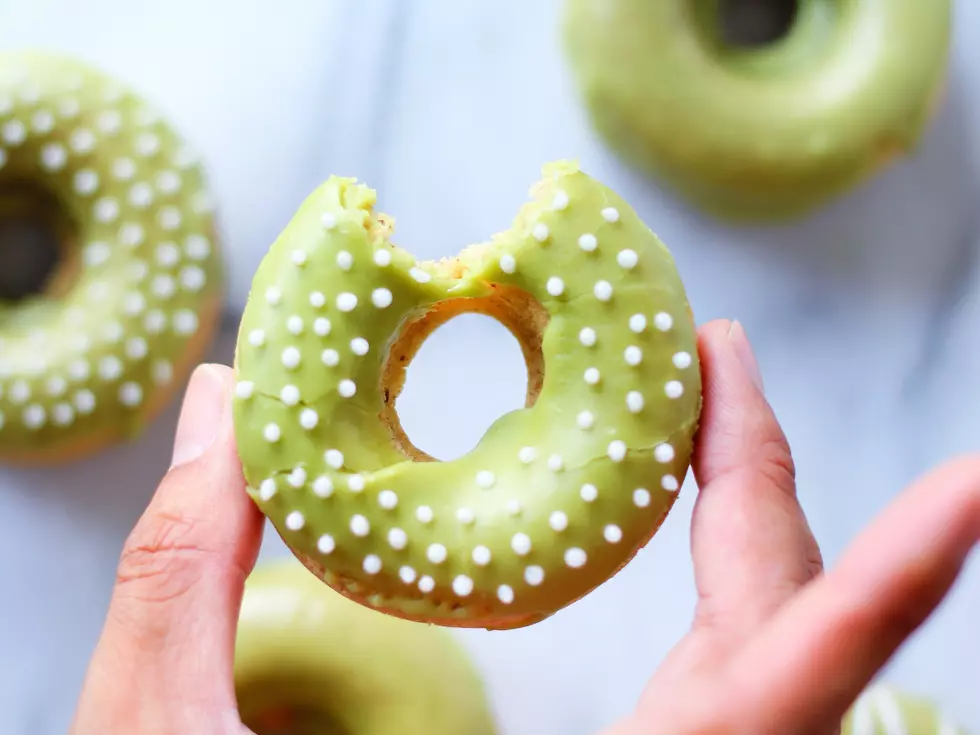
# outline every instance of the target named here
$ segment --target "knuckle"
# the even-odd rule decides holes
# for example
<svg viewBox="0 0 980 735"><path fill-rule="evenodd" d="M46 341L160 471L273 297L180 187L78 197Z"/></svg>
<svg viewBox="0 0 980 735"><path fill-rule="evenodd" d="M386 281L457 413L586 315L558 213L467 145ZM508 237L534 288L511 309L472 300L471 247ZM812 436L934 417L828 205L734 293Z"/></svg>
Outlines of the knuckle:
<svg viewBox="0 0 980 735"><path fill-rule="evenodd" d="M765 437L758 447L755 464L755 470L766 480L790 494L795 494L796 472L795 461L788 443L782 432L776 431L772 435Z"/></svg>

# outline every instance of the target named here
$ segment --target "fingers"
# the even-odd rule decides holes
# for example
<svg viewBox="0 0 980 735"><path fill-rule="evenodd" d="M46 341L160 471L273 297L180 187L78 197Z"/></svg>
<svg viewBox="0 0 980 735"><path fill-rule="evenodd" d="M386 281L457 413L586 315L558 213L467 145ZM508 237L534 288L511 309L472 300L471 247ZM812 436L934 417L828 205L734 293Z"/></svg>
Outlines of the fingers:
<svg viewBox="0 0 980 735"><path fill-rule="evenodd" d="M820 554L796 497L794 465L785 435L762 392L762 378L744 331L739 322L715 321L701 328L699 349L703 369L704 404L693 464L700 490L692 523L692 548L699 599L695 628L712 630L726 640L736 643L750 633L821 569Z"/></svg>
<svg viewBox="0 0 980 735"><path fill-rule="evenodd" d="M980 539L980 456L954 461L918 481L885 511L851 546L836 569L807 588L774 617L771 626L735 659L733 673L748 687L746 702L764 702L775 723L816 722L823 716L827 725L839 722L845 711L899 647L937 607L957 577L968 554Z"/></svg>
<svg viewBox="0 0 980 735"><path fill-rule="evenodd" d="M245 579L255 563L261 538L262 516L246 493L235 446L231 418L232 371L224 366L204 365L194 373L186 394L174 446L173 464L123 547L105 627L91 663L76 721L76 733L122 731L106 725L106 717L121 718L129 728L135 723L125 719L137 715L145 726L157 711L172 724L175 713L215 711L235 712L232 670L236 626Z"/></svg>

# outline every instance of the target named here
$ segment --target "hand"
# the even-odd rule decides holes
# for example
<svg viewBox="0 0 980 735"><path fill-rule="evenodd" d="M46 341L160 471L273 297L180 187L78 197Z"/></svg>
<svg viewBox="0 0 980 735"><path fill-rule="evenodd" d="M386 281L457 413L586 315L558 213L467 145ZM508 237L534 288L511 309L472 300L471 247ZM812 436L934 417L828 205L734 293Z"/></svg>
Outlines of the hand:
<svg viewBox="0 0 980 735"><path fill-rule="evenodd" d="M822 576L820 556L794 492L793 467L785 440L759 388L758 371L740 326L715 321L700 330L705 380L705 407L694 469L701 489L691 534L700 599L692 630L657 671L636 711L607 735L768 734L832 732L864 685L943 598L980 533L980 458L953 462L913 486L861 537L833 574ZM173 465L124 546L104 630L93 655L71 733L196 733L218 735L247 733L237 713L232 672L236 626L245 579L255 564L263 525L262 517L244 490L231 424L232 371L222 366L203 366L192 376L178 428Z"/></svg>

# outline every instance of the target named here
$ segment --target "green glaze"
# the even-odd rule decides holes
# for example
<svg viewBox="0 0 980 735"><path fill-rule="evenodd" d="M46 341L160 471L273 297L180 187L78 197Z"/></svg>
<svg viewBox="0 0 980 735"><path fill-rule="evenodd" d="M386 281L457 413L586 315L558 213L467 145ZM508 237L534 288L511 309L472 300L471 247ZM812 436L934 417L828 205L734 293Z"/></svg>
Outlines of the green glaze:
<svg viewBox="0 0 980 735"><path fill-rule="evenodd" d="M49 460L67 453L84 453L112 440L136 436L190 366L206 341L220 295L223 272L215 239L212 207L202 170L181 139L154 108L120 82L77 60L40 53L0 54L0 203L11 205L38 188L58 203L60 217L69 223L61 274L62 294L45 293L14 302L0 302L0 456L13 461Z"/></svg>
<svg viewBox="0 0 980 735"><path fill-rule="evenodd" d="M889 686L872 685L855 703L844 719L842 735L966 735L966 731L960 728L950 720L932 703L922 698L909 695Z"/></svg>
<svg viewBox="0 0 980 735"><path fill-rule="evenodd" d="M258 735L492 735L497 731L482 681L465 651L445 629L414 624L364 608L327 588L295 561L261 564L247 579L237 634L234 674L239 708L244 724Z"/></svg>
<svg viewBox="0 0 980 735"><path fill-rule="evenodd" d="M799 0L794 24L782 39L761 47L731 47L720 40L718 0L567 0L563 24L564 40L571 67L594 125L627 160L652 172L697 207L719 218L743 221L797 217L866 178L886 160L915 146L931 117L947 66L951 21L951 0Z"/></svg>
<svg viewBox="0 0 980 735"><path fill-rule="evenodd" d="M686 473L702 400L695 325L670 252L619 196L568 163L550 164L511 229L444 262L420 262L388 241L387 217L374 215L375 192L349 179L333 177L310 195L259 265L242 319L236 357L237 391L234 412L238 445L251 495L298 557L330 585L367 605L410 619L446 625L504 628L535 623L591 591L621 568L652 536L670 509ZM543 383L533 405L501 416L469 454L449 462L415 461L401 449L384 419L390 386L382 379L389 362L405 363L412 355L394 345L407 326L447 305L490 314L504 296L523 303L511 328L522 342L534 387L536 353L543 359ZM536 308L548 324L532 325Z"/></svg>

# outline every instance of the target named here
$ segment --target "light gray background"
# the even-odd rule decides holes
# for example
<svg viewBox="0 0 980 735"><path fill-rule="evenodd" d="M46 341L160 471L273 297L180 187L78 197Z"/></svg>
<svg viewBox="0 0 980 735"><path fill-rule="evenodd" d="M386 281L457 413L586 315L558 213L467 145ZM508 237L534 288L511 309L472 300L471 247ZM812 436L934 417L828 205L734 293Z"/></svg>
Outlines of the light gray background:
<svg viewBox="0 0 980 735"><path fill-rule="evenodd" d="M795 449L802 498L829 563L906 482L935 463L980 444L980 308L977 253L980 156L980 5L959 0L949 98L922 149L856 193L801 222L778 228L730 228L702 219L612 158L585 124L556 41L557 0L280 0L172 0L166 3L125 0L3 0L0 4L0 48L40 45L81 54L132 81L160 104L204 152L210 165L231 261L231 328L257 262L304 196L329 173L355 175L379 190L381 208L397 216L397 240L421 257L442 256L507 226L545 161L569 156L626 196L674 251L699 321L738 316L757 347L769 394ZM0 471L0 733L64 733L101 622L120 546L168 462L176 405L140 441L63 470ZM623 573L578 604L543 624L512 633L460 632L484 671L505 735L591 734L630 707L650 672L688 626L694 598L686 534L696 487L689 481L662 531ZM496 415L521 403L525 383L518 350L500 326L471 318L435 335L414 366L400 412L417 443L443 457L464 453ZM973 563L947 603L891 664L884 677L914 691L937 697L954 716L980 733L980 569ZM233 344L227 334L214 348L213 359L229 361ZM284 554L277 536L268 533L263 555Z"/></svg>

